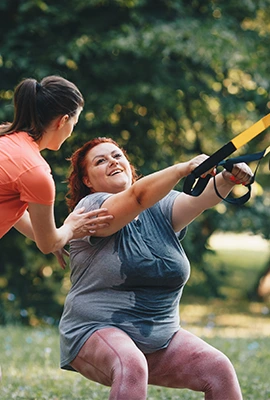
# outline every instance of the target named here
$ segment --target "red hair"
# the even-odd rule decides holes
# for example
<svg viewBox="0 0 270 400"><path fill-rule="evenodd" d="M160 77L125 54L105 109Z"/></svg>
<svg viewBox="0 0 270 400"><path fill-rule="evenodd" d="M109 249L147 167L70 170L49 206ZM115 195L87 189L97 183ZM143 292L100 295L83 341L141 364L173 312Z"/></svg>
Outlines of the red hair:
<svg viewBox="0 0 270 400"><path fill-rule="evenodd" d="M102 143L111 143L118 147L123 153L130 163L126 151L119 146L113 139L104 137L99 137L91 140L87 142L80 148L75 151L69 159L71 163L71 171L67 179L68 183L68 192L66 196L66 200L69 210L72 211L80 200L86 196L92 193L91 189L85 185L83 181L83 177L87 176L87 164L86 157L89 151L96 146ZM139 178L134 167L131 163L130 165L132 174L132 184Z"/></svg>

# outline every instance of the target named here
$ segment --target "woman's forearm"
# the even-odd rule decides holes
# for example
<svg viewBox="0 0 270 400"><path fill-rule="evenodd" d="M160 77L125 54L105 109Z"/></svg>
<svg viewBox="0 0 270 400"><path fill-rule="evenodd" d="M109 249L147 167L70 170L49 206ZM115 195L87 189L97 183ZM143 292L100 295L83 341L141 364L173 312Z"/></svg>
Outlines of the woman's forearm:
<svg viewBox="0 0 270 400"><path fill-rule="evenodd" d="M211 179L210 180L207 186L203 192L198 198L199 200L200 198L201 207L202 211L203 211L216 205L222 201L222 199L218 196L214 187L214 180L215 178L216 189L217 187L218 192L222 198L226 198L231 191L235 185L232 181L224 179L223 173L219 173L216 177Z"/></svg>
<svg viewBox="0 0 270 400"><path fill-rule="evenodd" d="M188 163L180 163L182 164L177 164L142 178L133 184L130 189L129 189L139 205L140 205L143 210L150 207L169 193L169 191L173 189L180 179L188 175L190 170Z"/></svg>
<svg viewBox="0 0 270 400"><path fill-rule="evenodd" d="M199 215L204 211L220 203L222 200L217 194L214 187L214 180L210 179L207 186L200 196L196 197L181 193L176 199L173 208L172 221L175 232L182 229L190 223ZM246 164L240 163L242 164L236 164L233 169L232 174L224 170L223 172L218 174L215 178L217 190L222 197L226 198L236 183L247 184L252 177L252 172ZM235 182L236 175L238 177Z"/></svg>
<svg viewBox="0 0 270 400"><path fill-rule="evenodd" d="M54 210L53 205L50 206L32 203L29 203L29 212L31 220L33 232L34 232L34 239L39 249L46 254L62 249L72 238L81 238L87 235L91 235L93 231L101 229L110 223L112 216L107 214L107 210L103 208L101 209L84 212L83 208L75 210L69 214L60 228L56 228L54 217Z"/></svg>
<svg viewBox="0 0 270 400"><path fill-rule="evenodd" d="M20 219L14 226L14 228L25 236L29 238L34 241L35 240L31 222L28 211L26 210L23 215Z"/></svg>

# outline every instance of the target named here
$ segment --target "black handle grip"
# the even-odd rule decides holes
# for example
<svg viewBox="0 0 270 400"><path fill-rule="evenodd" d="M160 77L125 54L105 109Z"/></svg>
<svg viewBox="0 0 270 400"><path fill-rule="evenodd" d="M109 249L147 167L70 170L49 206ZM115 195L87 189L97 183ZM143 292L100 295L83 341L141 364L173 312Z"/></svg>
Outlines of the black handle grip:
<svg viewBox="0 0 270 400"><path fill-rule="evenodd" d="M192 173L187 176L184 183L183 190L185 193L194 196L199 196L203 191L207 185L211 177L210 173L204 178L200 178L199 177L204 174L212 168L219 164L220 161L227 157L236 150L236 149L232 142L229 142L210 156L209 158L204 161L193 170ZM193 185L198 177L198 181L195 186Z"/></svg>
<svg viewBox="0 0 270 400"><path fill-rule="evenodd" d="M203 191L211 178L211 175L209 174L204 178L199 177L202 175L215 165L221 166L228 171L232 173L233 166L238 163L243 162L247 163L253 161L259 160L256 169L250 182L246 186L248 190L246 194L239 198L225 199L218 193L214 178L214 184L217 195L224 200L232 204L241 205L245 203L249 200L251 193L251 184L255 181L255 177L260 161L268 152L265 150L261 152L253 154L245 155L225 160L220 160L220 156L228 153L232 150L228 144L207 159L192 171L192 173L187 176L184 182L183 188L183 192L192 196L199 196ZM269 170L270 168L270 161L269 163ZM225 149L226 151L220 151ZM196 183L196 178L198 180Z"/></svg>
<svg viewBox="0 0 270 400"><path fill-rule="evenodd" d="M189 194L193 196L199 196L204 190L212 175L208 175L204 178L199 178L200 176L204 174L212 168L216 166L222 160L227 157L234 152L236 148L232 142L229 142L222 147L196 167L192 173L187 176L185 180L183 189L184 193ZM198 181L193 189L193 186L198 177Z"/></svg>
<svg viewBox="0 0 270 400"><path fill-rule="evenodd" d="M195 185L194 184L197 178L196 177L193 173L190 173L186 178L184 182L183 188L183 192L185 193L196 197L200 195L204 190L212 176L209 174L204 178L199 178Z"/></svg>

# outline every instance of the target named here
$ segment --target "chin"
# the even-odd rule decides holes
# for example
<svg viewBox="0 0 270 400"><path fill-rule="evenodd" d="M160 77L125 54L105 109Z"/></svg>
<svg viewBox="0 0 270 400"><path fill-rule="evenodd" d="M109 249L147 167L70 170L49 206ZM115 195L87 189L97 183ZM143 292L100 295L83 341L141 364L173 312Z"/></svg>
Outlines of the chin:
<svg viewBox="0 0 270 400"><path fill-rule="evenodd" d="M48 147L49 150L54 151L58 151L61 147L62 144L61 144L57 146L52 146Z"/></svg>
<svg viewBox="0 0 270 400"><path fill-rule="evenodd" d="M121 185L118 185L113 188L111 188L111 193L119 193L123 191L124 191L129 188L129 186L125 184Z"/></svg>

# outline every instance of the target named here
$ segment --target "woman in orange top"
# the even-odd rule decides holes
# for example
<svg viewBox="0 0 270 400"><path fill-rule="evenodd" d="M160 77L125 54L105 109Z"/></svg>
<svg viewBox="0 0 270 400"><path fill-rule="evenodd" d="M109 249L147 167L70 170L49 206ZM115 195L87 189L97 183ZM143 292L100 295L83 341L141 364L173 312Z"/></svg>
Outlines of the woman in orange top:
<svg viewBox="0 0 270 400"><path fill-rule="evenodd" d="M39 152L45 149L58 150L62 144L71 134L78 120L84 104L83 96L75 85L69 81L59 76L47 76L40 83L33 79L23 79L16 88L14 95L14 119L12 123L0 125L0 238L13 227L28 237L34 240L41 251L46 254L52 252L56 254L61 266L65 267L65 262L62 256L64 246L72 239L90 235L98 229L108 225L108 221L113 217L105 215L106 210L104 209L83 213L84 209L73 212L68 216L60 228L56 227L54 216L55 186L49 166Z"/></svg>

